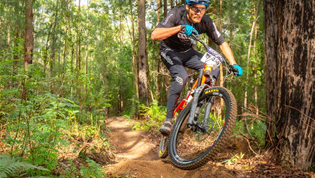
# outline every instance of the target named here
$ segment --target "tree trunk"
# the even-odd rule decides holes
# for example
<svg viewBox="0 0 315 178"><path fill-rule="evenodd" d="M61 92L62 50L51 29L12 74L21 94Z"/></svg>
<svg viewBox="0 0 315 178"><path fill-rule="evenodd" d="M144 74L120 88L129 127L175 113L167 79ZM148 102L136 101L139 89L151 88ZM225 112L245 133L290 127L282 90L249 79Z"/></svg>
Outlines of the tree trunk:
<svg viewBox="0 0 315 178"><path fill-rule="evenodd" d="M219 20L219 31L222 32L222 16L223 4L222 0L220 0L220 5ZM220 64L220 68L219 81L219 86L223 86L224 79L223 72L224 74L223 68L222 64L221 66ZM221 105L223 105L223 101L221 101Z"/></svg>
<svg viewBox="0 0 315 178"><path fill-rule="evenodd" d="M89 42L90 41L86 40L86 48L85 63L85 77L88 77L89 69ZM86 97L85 99L87 102L89 94L87 93L89 93L89 89L88 88L89 85L86 81L85 88L85 93ZM89 0L87 0L87 17L89 17ZM87 19L87 26L89 26L89 19ZM87 34L86 34L87 36L89 35ZM89 79L88 79L89 81L91 80ZM87 31L86 33L88 33Z"/></svg>
<svg viewBox="0 0 315 178"><path fill-rule="evenodd" d="M256 109L255 113L258 117L259 113L258 98L258 86L256 85L254 85L254 100ZM254 43L253 50L254 48L253 53L253 55L256 60L257 58L256 49L257 43L258 27L257 25L255 29ZM258 77L257 76L257 63L252 67L255 69L254 72L254 80L256 81Z"/></svg>
<svg viewBox="0 0 315 178"><path fill-rule="evenodd" d="M167 98L167 88L166 90L167 82L165 82L169 80L169 75L165 75L167 72L167 70L164 64L160 58L160 56L161 55L157 54L158 66L158 76L157 89L157 93L159 104L164 105L166 104ZM158 0L157 21L157 24L161 23L160 22L161 11L162 1L160 0ZM160 44L158 41L158 45ZM169 82L168 83L169 85Z"/></svg>
<svg viewBox="0 0 315 178"><path fill-rule="evenodd" d="M136 52L136 46L135 33L134 16L132 2L133 1L129 0L130 9L131 15L131 19L132 31L130 35L132 39L131 38L132 44L132 52L133 52L132 56L133 70L135 78L134 87L135 85L136 91L136 99L138 102L139 98L139 93L138 70L138 60ZM135 106L136 110L135 113L138 113L138 105L135 101Z"/></svg>
<svg viewBox="0 0 315 178"><path fill-rule="evenodd" d="M79 78L79 77L81 74L81 19L80 21L81 17L81 0L79 0L78 9L78 25L77 38L78 42L77 47L77 68L78 66L76 73L77 71L77 76L76 74L77 80L77 96L79 100L80 111L82 109L82 105L81 92L81 82Z"/></svg>
<svg viewBox="0 0 315 178"><path fill-rule="evenodd" d="M314 60L315 56L315 32L314 28L315 0L302 1L296 0L287 1L279 0L264 0L265 26L265 36L266 94L267 113L269 116L267 128L266 139L267 146L275 150L273 157L284 163L288 163L298 168L305 169L315 164L315 104L315 64Z"/></svg>
<svg viewBox="0 0 315 178"><path fill-rule="evenodd" d="M145 104L143 105L149 106L149 90L148 86L149 82L148 77L147 71L148 73L148 67L146 49L146 37L145 16L145 0L139 0L138 7L138 18L139 38L138 56L139 58L138 64L139 70L138 68L139 86L139 97L140 103Z"/></svg>
<svg viewBox="0 0 315 178"><path fill-rule="evenodd" d="M25 38L24 45L24 71L26 71L27 70L27 66L28 64L32 64L33 54L34 45L33 28L33 0L25 0L25 5L26 9L25 14L25 21L24 40ZM25 77L22 83L22 94L21 98L26 101L27 100L27 96L26 79Z"/></svg>
<svg viewBox="0 0 315 178"><path fill-rule="evenodd" d="M7 56L6 60L9 60L10 54L9 56L10 52L10 45L11 39L10 35L11 37L10 32L10 28L11 28L9 24L7 27L7 32L8 30L7 35ZM8 82L7 87L9 89L13 88L12 87L13 82Z"/></svg>
<svg viewBox="0 0 315 178"><path fill-rule="evenodd" d="M163 0L164 10L164 19L167 15L167 0Z"/></svg>
<svg viewBox="0 0 315 178"><path fill-rule="evenodd" d="M173 4L173 0L169 0L170 8L173 9L174 8Z"/></svg>
<svg viewBox="0 0 315 178"><path fill-rule="evenodd" d="M25 40L24 45L24 66L25 68L28 64L32 64L33 54L34 45L33 28L33 0L25 0L26 11L25 14L25 31L24 36Z"/></svg>
<svg viewBox="0 0 315 178"><path fill-rule="evenodd" d="M75 52L74 43L72 43L71 48L71 59L70 70L72 75L74 75L74 54ZM71 84L70 95L72 98L72 94L74 93L75 86L74 88L74 80L75 79L71 78Z"/></svg>
<svg viewBox="0 0 315 178"><path fill-rule="evenodd" d="M10 31L11 31L10 28L11 30L11 26L9 24L7 27L7 61L9 59L10 49L11 35ZM0 30L1 32L1 28Z"/></svg>

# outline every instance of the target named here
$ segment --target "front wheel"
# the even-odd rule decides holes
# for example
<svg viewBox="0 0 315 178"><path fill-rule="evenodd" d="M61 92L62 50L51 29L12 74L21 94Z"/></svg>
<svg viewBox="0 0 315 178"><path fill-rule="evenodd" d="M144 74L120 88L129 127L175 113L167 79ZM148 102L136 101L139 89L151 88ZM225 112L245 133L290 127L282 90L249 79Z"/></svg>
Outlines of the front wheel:
<svg viewBox="0 0 315 178"><path fill-rule="evenodd" d="M158 153L160 158L163 159L167 157L168 155L168 145L169 137L167 136L163 136L162 134L159 147L159 151Z"/></svg>
<svg viewBox="0 0 315 178"><path fill-rule="evenodd" d="M188 125L186 124L189 117L192 105L191 101L180 114L177 119L173 127L169 142L169 154L174 165L182 169L195 169L205 164L216 156L219 151L227 144L228 140L234 126L237 112L237 107L235 97L228 89L221 87L211 87L213 88L206 89L199 99L194 119L195 123L194 125Z"/></svg>

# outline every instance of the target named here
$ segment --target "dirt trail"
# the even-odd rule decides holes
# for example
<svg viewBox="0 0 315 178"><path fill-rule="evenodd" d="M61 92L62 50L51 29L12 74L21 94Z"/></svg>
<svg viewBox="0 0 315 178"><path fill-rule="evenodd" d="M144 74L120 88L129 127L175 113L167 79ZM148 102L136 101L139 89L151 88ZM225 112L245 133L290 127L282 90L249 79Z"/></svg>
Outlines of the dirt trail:
<svg viewBox="0 0 315 178"><path fill-rule="evenodd" d="M198 169L188 171L186 170L181 170L173 166L168 158L163 160L160 159L157 153L160 135L157 133L151 133L139 131L133 131L130 124L126 120L124 117L118 117L114 118L109 118L106 122L107 126L110 130L107 134L111 145L114 149L116 164L112 164L105 167L108 171L107 175L111 175L114 177L125 177L128 175L132 177L147 178L145 177L156 178L171 178L178 177L182 178L189 177L197 178L208 177L225 177L223 178L235 177L234 172L220 166L216 166L214 163L210 163Z"/></svg>
<svg viewBox="0 0 315 178"><path fill-rule="evenodd" d="M161 160L158 155L158 150L160 135L158 132L150 132L134 131L131 129L132 125L123 117L107 118L106 121L107 127L111 130L106 133L113 150L115 157L112 164L105 166L107 172L106 177L110 178L113 177L122 177L153 178L189 178L232 178L236 177L240 178L249 177L293 177L306 177L315 178L315 174L311 172L307 173L300 170L280 167L266 161L266 155L255 155L249 148L248 143L246 140L238 138L233 138L228 144L226 149L223 150L226 152L218 154L215 162L210 162L200 168L193 170L181 170L172 165L170 159L168 158ZM246 155L242 158L234 157L241 154ZM230 163L221 164L225 160L230 160Z"/></svg>

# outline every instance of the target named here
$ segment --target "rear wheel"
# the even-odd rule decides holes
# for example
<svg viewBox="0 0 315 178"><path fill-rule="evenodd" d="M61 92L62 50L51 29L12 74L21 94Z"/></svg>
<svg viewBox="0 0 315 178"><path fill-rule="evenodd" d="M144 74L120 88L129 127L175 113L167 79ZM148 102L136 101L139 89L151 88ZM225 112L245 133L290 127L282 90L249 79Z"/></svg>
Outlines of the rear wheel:
<svg viewBox="0 0 315 178"><path fill-rule="evenodd" d="M182 169L194 169L203 165L215 157L218 152L226 145L235 122L237 111L236 101L233 94L228 90L222 87L213 87L210 89L206 90L204 95L199 100L194 120L198 124L190 126L186 124L189 117L192 104L192 102L188 104L178 117L173 127L169 142L169 154L174 165Z"/></svg>

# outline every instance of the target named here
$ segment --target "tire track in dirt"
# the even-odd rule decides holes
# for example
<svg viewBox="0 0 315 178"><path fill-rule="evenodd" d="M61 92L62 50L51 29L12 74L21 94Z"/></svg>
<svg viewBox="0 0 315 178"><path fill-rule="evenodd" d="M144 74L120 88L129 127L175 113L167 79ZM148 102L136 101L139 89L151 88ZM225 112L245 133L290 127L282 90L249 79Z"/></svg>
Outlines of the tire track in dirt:
<svg viewBox="0 0 315 178"><path fill-rule="evenodd" d="M106 119L106 126L110 129L106 134L109 139L110 145L112 146L115 157L114 163L106 166L107 173L107 177L125 177L127 176L143 178L172 178L176 177L185 178L195 178L218 177L223 178L235 177L235 173L221 166L216 166L216 164L211 162L200 168L193 170L181 170L172 165L170 160L167 158L163 160L160 159L157 153L160 135L156 132L135 131L131 129L132 125L127 121L125 117L115 117Z"/></svg>

